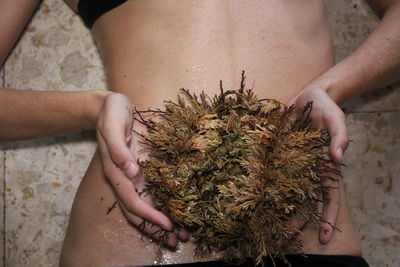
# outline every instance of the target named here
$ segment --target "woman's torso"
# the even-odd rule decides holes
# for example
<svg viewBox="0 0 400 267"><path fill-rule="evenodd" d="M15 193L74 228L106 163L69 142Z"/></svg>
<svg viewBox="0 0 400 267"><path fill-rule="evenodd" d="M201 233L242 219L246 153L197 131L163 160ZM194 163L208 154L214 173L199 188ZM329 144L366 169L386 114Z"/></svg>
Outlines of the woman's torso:
<svg viewBox="0 0 400 267"><path fill-rule="evenodd" d="M260 97L268 97L286 101L333 64L332 40L322 1L275 0L269 1L181 1L136 0L127 2L99 18L92 30L104 60L110 90L126 93L137 106L158 106L165 99L174 98L178 88L184 87L198 93L203 90L211 94L218 92L221 79L226 89L239 88L241 70L246 70L249 87L255 81L254 88Z"/></svg>
<svg viewBox="0 0 400 267"><path fill-rule="evenodd" d="M109 89L126 94L139 109L160 107L164 99L175 99L179 88L184 87L198 94L203 90L210 95L218 93L220 79L225 89L237 89L240 84L240 72L245 69L247 78L247 87L253 87L259 98L275 98L285 103L314 79L331 67L334 61L331 36L322 1L318 0L219 1L211 0L184 1L180 0L130 0L100 17L93 26L92 31L104 61ZM65 242L62 260L73 258L82 262L89 262L95 258L98 263L103 262L104 266L119 265L151 264L160 257L156 247L148 243L141 243L138 233L125 221L122 213L118 210L106 216L104 211L116 199L102 174L98 155L93 161L79 189L71 214L71 219ZM306 253L332 254L334 250L341 254L359 254L358 244L350 248L344 245L354 238L343 195L339 226L347 234L334 237L327 247L318 244L318 228L309 228L304 236ZM178 255L168 254L175 261L195 261L192 255L185 257L182 253L191 253L184 247Z"/></svg>

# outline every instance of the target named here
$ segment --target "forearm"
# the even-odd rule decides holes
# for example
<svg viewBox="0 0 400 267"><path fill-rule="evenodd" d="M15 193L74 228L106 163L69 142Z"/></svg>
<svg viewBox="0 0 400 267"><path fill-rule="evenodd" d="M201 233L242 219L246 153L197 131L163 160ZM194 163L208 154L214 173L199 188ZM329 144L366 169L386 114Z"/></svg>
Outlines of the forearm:
<svg viewBox="0 0 400 267"><path fill-rule="evenodd" d="M15 43L19 37L24 27L29 20L40 0L1 0L0 3L0 67L2 66L7 56L11 50Z"/></svg>
<svg viewBox="0 0 400 267"><path fill-rule="evenodd" d="M54 92L23 90L19 90L0 88L0 142L26 139L81 129L93 129L98 115L103 104L104 99L108 93L104 91L72 92Z"/></svg>
<svg viewBox="0 0 400 267"><path fill-rule="evenodd" d="M333 67L313 82L310 87L321 87L326 90L332 99L337 103L341 103L352 97L371 90L383 87L394 82L400 78L400 3L398 2L390 7L384 15L380 24L364 43L351 55Z"/></svg>

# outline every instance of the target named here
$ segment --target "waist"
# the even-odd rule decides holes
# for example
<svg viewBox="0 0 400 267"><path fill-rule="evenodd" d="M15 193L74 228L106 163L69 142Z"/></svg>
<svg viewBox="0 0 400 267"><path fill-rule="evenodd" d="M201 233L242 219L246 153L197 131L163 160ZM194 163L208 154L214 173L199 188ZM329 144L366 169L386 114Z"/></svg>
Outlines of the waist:
<svg viewBox="0 0 400 267"><path fill-rule="evenodd" d="M219 68L218 64L207 64L203 63L195 64L186 64L181 66L161 68L156 64L152 65L143 63L143 65L135 66L134 70L128 67L110 66L107 75L108 85L110 90L122 93L126 95L131 99L132 103L141 108L151 108L161 107L164 100L175 100L180 88L185 88L198 95L203 91L209 96L212 97L220 92L220 80L224 90L238 89L240 86L241 72L245 70L246 82L246 88L252 88L259 98L269 98L278 100L283 103L286 103L313 80L323 73L330 65L326 64L322 64L318 69L309 68L301 64L287 62L286 66L267 61L253 60L246 59L247 62L236 67L232 67L227 64L225 68Z"/></svg>
<svg viewBox="0 0 400 267"><path fill-rule="evenodd" d="M198 1L178 2L171 0L160 3L159 1L128 1L104 15L94 24L93 33L105 62L108 84L111 90L121 92L129 96L134 104L141 106L159 106L164 99L174 98L179 88L183 87L197 93L203 90L210 95L219 92L219 80L223 81L225 89L239 88L240 83L240 72L246 70L248 86L254 85L254 90L260 98L272 98L286 102L299 91L333 64L333 52L329 26L325 17L322 2L318 1L309 1L305 3L274 1L237 2L219 1ZM297 11L301 6L302 14Z"/></svg>

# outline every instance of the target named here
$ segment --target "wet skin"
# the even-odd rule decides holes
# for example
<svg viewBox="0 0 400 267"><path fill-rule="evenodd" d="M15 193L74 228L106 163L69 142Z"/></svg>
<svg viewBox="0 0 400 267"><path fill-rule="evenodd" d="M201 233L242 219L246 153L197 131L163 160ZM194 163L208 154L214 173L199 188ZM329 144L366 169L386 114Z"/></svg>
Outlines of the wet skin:
<svg viewBox="0 0 400 267"><path fill-rule="evenodd" d="M219 92L219 80L223 80L224 89L238 88L240 81L240 72L245 69L249 88L253 87L259 98L274 98L286 103L302 89L334 64L332 40L322 1L275 0L263 1L209 1L136 0L127 2L102 16L95 24L92 31L104 61L109 89L127 95L138 109L161 107L163 100L175 98L179 88L184 87L198 94L203 90L211 95ZM62 266L124 266L152 264L160 259L160 249L146 239L142 240L140 234L125 218L120 208L116 208L107 215L107 210L117 198L103 174L99 154L96 153L78 190L72 210L61 258ZM302 237L305 254L338 254L361 255L357 237L351 225L344 189L342 185L341 206L337 226L342 232L336 231L328 245L321 245L318 240L319 226L308 224ZM189 242L181 246L180 252L169 254L169 262L190 262L197 261L193 254L193 244ZM138 146L134 144L133 149L138 151ZM69 3L74 7L77 3Z"/></svg>

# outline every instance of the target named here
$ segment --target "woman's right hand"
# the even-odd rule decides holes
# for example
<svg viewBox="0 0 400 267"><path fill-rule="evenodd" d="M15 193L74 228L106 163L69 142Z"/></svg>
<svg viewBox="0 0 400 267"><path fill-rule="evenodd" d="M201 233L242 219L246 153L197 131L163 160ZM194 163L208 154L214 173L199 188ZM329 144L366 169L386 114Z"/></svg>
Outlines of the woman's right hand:
<svg viewBox="0 0 400 267"><path fill-rule="evenodd" d="M171 247L177 246L177 236L183 240L187 239L187 235L184 231L174 232L174 225L165 215L158 211L153 206L153 202L150 196L144 196L138 193L144 186L144 179L140 173L137 159L130 149L132 137L132 130L134 126L134 108L130 101L126 96L116 93L109 93L105 98L103 105L97 118L96 127L97 136L102 162L104 173L115 192L119 201L120 206L128 220L133 224L152 237L161 241Z"/></svg>

